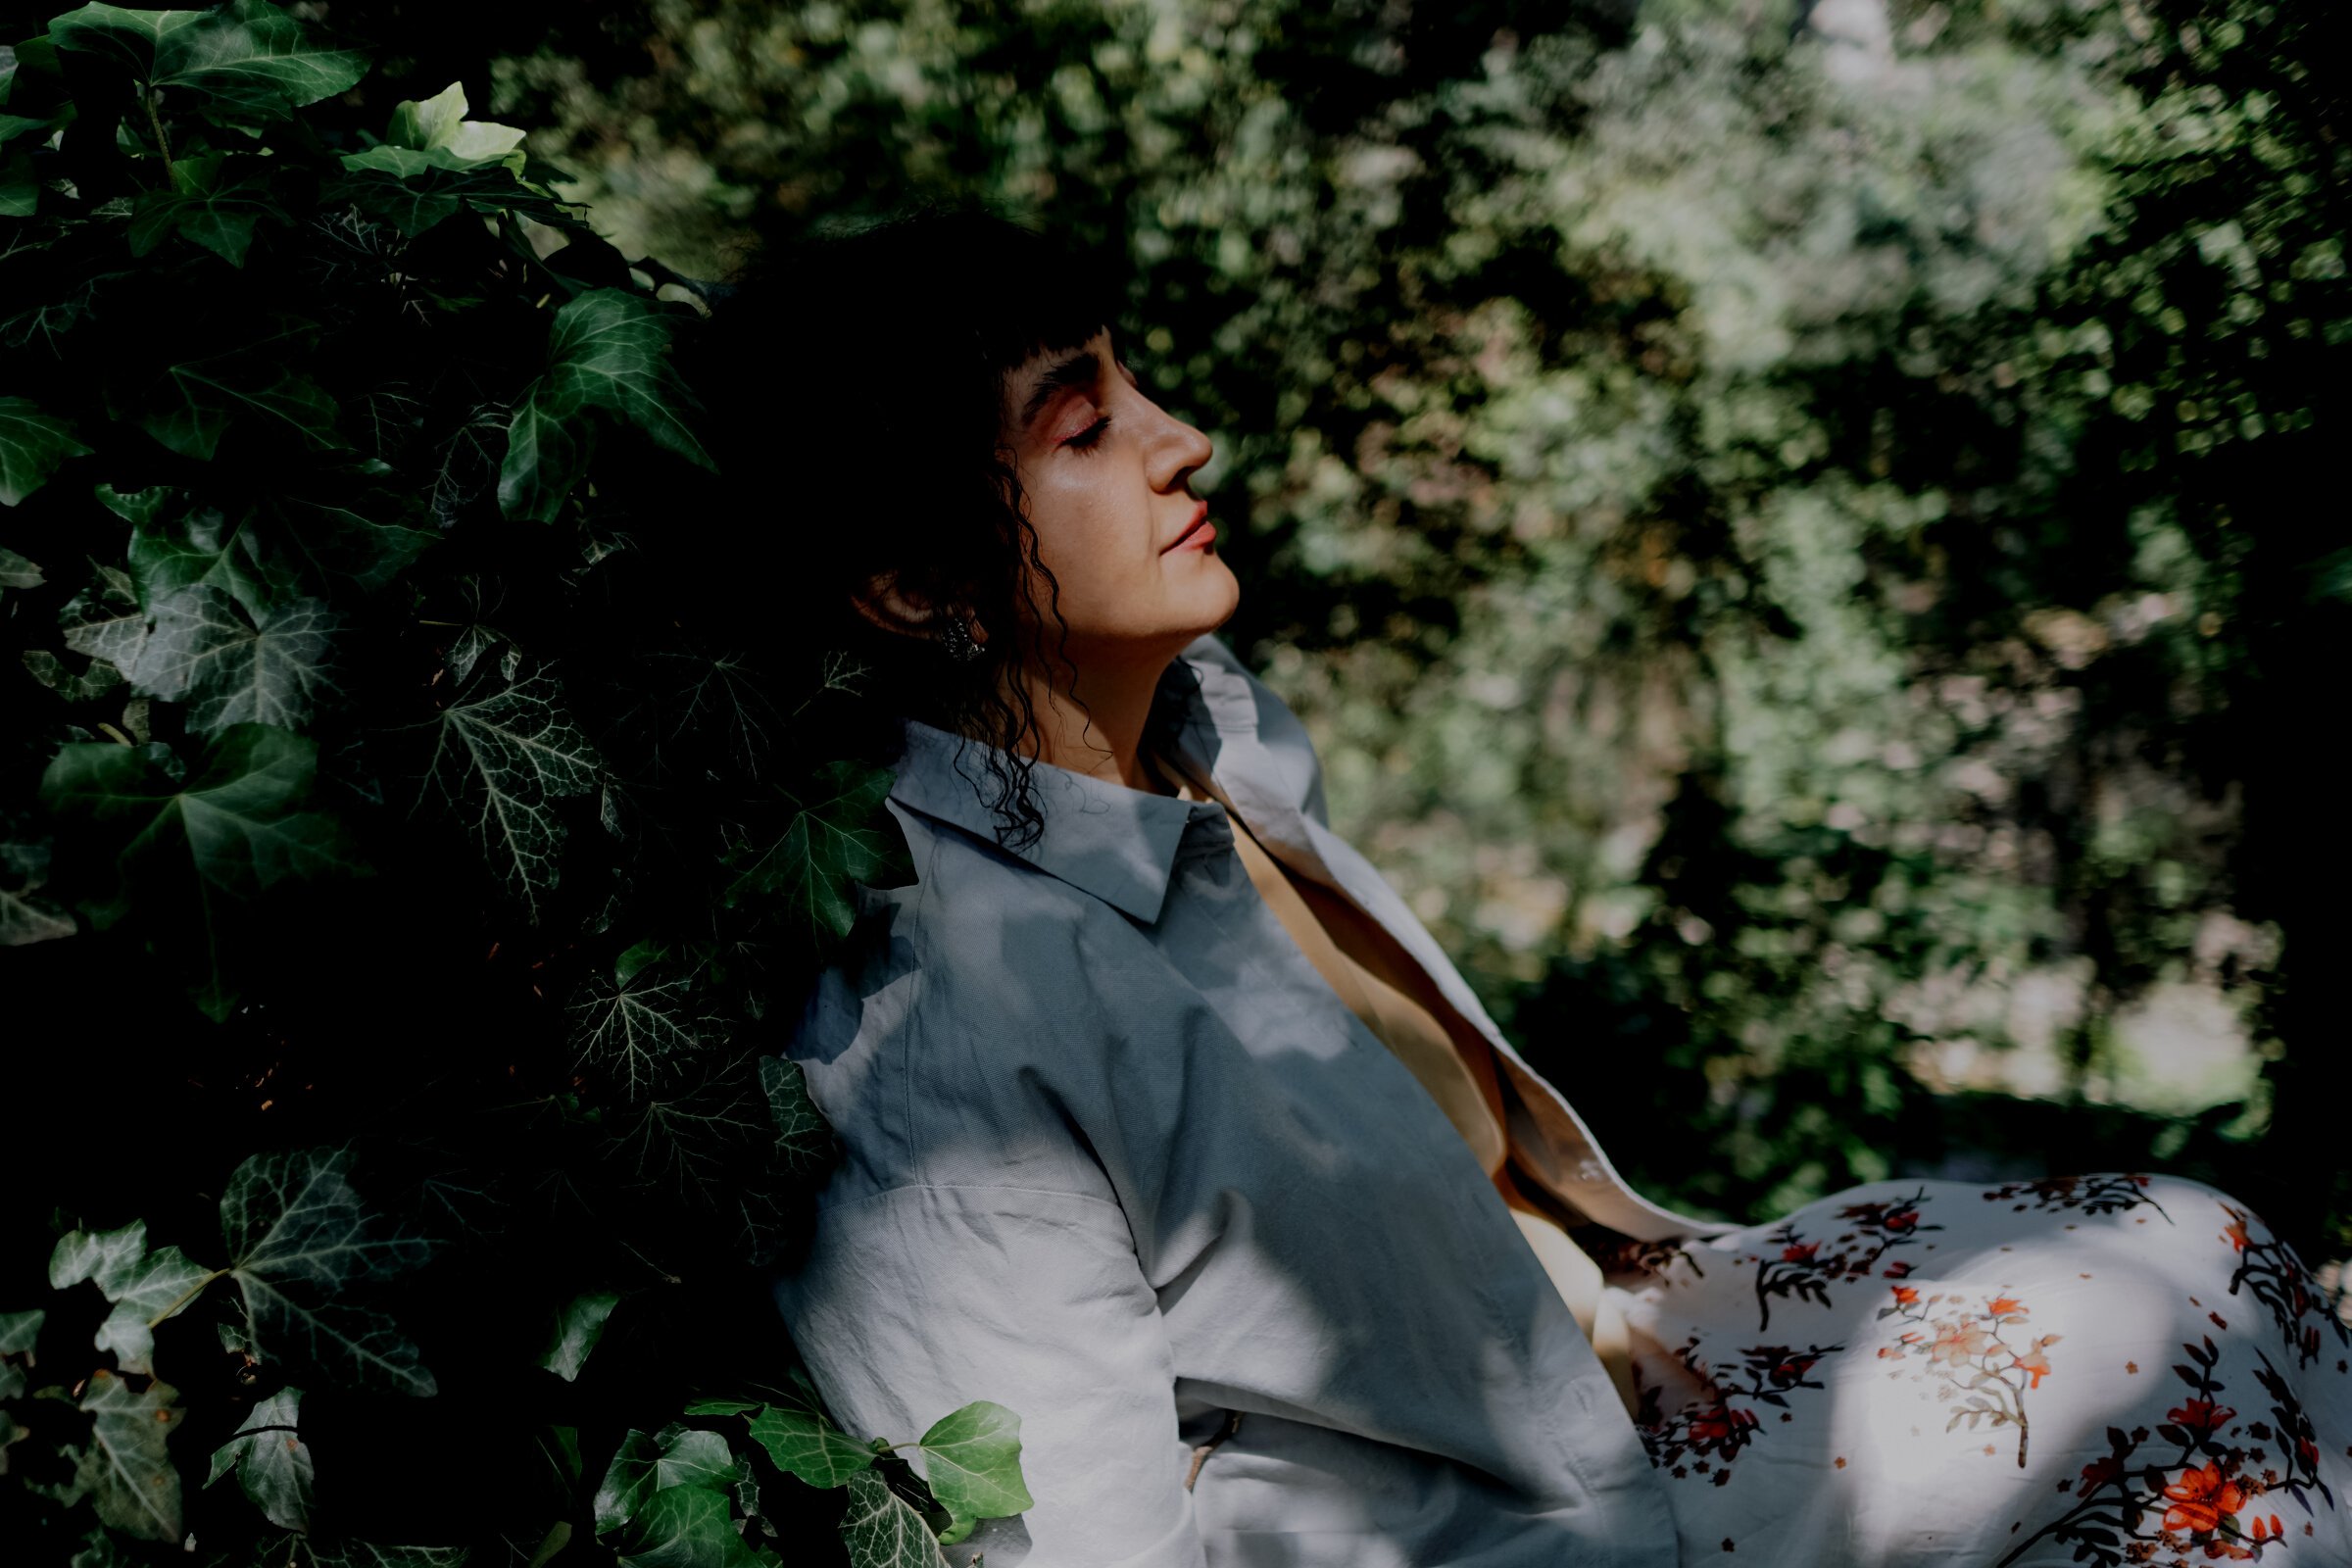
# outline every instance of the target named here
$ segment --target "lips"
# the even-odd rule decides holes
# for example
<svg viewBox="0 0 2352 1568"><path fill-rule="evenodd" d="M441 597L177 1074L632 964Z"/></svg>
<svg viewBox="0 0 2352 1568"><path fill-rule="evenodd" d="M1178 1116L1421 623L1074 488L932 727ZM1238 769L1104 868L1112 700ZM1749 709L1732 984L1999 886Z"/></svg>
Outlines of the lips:
<svg viewBox="0 0 2352 1568"><path fill-rule="evenodd" d="M1207 523L1208 508L1206 502L1200 502L1195 515L1182 533L1163 548L1161 554L1181 546Z"/></svg>

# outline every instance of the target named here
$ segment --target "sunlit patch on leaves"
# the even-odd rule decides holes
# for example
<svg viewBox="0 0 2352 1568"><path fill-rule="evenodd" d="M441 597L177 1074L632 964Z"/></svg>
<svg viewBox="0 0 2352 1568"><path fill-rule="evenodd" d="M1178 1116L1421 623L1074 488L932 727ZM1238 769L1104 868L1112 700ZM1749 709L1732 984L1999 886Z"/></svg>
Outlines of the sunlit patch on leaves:
<svg viewBox="0 0 2352 1568"><path fill-rule="evenodd" d="M154 605L146 637L127 675L135 691L186 706L189 728L208 736L241 723L263 723L289 729L304 727L319 705L340 695L335 662L344 618L319 599L299 599L249 616L229 594L207 584L174 590Z"/></svg>
<svg viewBox="0 0 2352 1568"><path fill-rule="evenodd" d="M147 623L130 575L118 567L94 565L91 584L67 602L59 613L64 642L69 650L102 662L121 673L134 665L147 636Z"/></svg>
<svg viewBox="0 0 2352 1568"><path fill-rule="evenodd" d="M286 1530L309 1532L316 1476L313 1455L299 1433L300 1389L288 1387L254 1405L244 1426L213 1454L206 1486L211 1488L234 1469L245 1494L270 1522Z"/></svg>

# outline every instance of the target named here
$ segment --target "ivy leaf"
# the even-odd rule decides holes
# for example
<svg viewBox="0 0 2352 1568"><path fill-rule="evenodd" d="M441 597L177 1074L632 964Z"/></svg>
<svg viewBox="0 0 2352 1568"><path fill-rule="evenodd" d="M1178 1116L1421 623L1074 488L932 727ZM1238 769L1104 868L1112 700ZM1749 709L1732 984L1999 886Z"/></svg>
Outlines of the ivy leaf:
<svg viewBox="0 0 2352 1568"><path fill-rule="evenodd" d="M809 799L794 814L783 836L737 876L722 897L729 908L754 899L777 899L813 933L846 936L855 924L856 912L850 886L901 868L907 861L903 836L883 805L895 776L890 769L869 768L853 760L837 760L820 769Z"/></svg>
<svg viewBox="0 0 2352 1568"><path fill-rule="evenodd" d="M706 1045L706 1019L696 1015L689 997L693 973L678 974L659 967L634 948L617 959L612 980L596 974L581 983L579 996L567 1005L582 1063L602 1066L634 1097L641 1097L674 1075L687 1059Z"/></svg>
<svg viewBox="0 0 2352 1568"><path fill-rule="evenodd" d="M131 255L143 258L173 233L216 254L233 266L242 267L256 227L265 217L288 223L287 214L271 200L267 183L252 177L221 184L219 174L226 154L209 153L183 157L171 165L171 185L142 193L134 199L126 236Z"/></svg>
<svg viewBox="0 0 2352 1568"><path fill-rule="evenodd" d="M720 1398L710 1398L693 1401L686 1406L683 1413L690 1415L709 1415L723 1416L745 1413L760 1408L760 1402Z"/></svg>
<svg viewBox="0 0 2352 1568"><path fill-rule="evenodd" d="M37 1338L46 1316L45 1310L37 1309L15 1313L0 1313L0 1356L24 1355L30 1364Z"/></svg>
<svg viewBox="0 0 2352 1568"><path fill-rule="evenodd" d="M187 1308L217 1273L187 1259L175 1246L148 1251L144 1221L135 1221L114 1232L73 1232L60 1239L52 1253L48 1272L51 1288L62 1291L87 1280L115 1306L94 1337L94 1348L116 1355L121 1372L151 1374L152 1327Z"/></svg>
<svg viewBox="0 0 2352 1568"><path fill-rule="evenodd" d="M786 1171L796 1176L812 1176L830 1167L835 1157L834 1132L807 1091L805 1067L787 1057L768 1056L760 1058L760 1077L775 1124L777 1159Z"/></svg>
<svg viewBox="0 0 2352 1568"><path fill-rule="evenodd" d="M445 148L418 150L384 144L343 157L344 186L365 212L384 220L406 236L416 237L457 214L471 201L484 201L501 208L543 206L519 181L515 170L502 163L477 163Z"/></svg>
<svg viewBox="0 0 2352 1568"><path fill-rule="evenodd" d="M138 603L132 578L117 567L96 564L91 584L69 600L60 612L60 623L66 645L72 651L96 660L120 672L135 664L147 634L146 617Z"/></svg>
<svg viewBox="0 0 2352 1568"><path fill-rule="evenodd" d="M277 512L278 531L293 553L305 561L321 581L349 581L367 595L379 591L441 538L439 534L387 517L371 516L347 507L297 498L280 498Z"/></svg>
<svg viewBox="0 0 2352 1568"><path fill-rule="evenodd" d="M649 1499L667 1488L709 1489L724 1502L722 1490L742 1475L725 1439L718 1434L674 1423L652 1435L633 1429L628 1432L604 1476L592 1506L597 1533L602 1536L632 1520Z"/></svg>
<svg viewBox="0 0 2352 1568"><path fill-rule="evenodd" d="M708 469L716 466L683 418L698 406L668 360L670 328L655 306L641 296L614 289L595 289L579 295L557 312L550 339L548 368L519 401L510 430L510 451L499 480L499 502L506 516L524 520L551 521L585 462L588 446L579 417L588 409L608 411L635 425L662 446Z"/></svg>
<svg viewBox="0 0 2352 1568"><path fill-rule="evenodd" d="M41 568L28 559L13 551L0 548L0 591L28 589L40 585L45 579Z"/></svg>
<svg viewBox="0 0 2352 1568"><path fill-rule="evenodd" d="M233 0L214 10L142 11L93 3L49 21L48 35L57 48L106 57L151 86L185 89L198 96L210 115L236 120L282 118L293 110L349 89L367 73L368 57L362 51L334 46L318 30L264 0Z"/></svg>
<svg viewBox="0 0 2352 1568"><path fill-rule="evenodd" d="M34 896L44 884L51 855L49 842L0 839L0 947L19 947L70 937L77 930L74 920L47 899Z"/></svg>
<svg viewBox="0 0 2352 1568"><path fill-rule="evenodd" d="M446 657L447 667L454 684L462 687L483 656L495 650L503 649L500 666L503 678L511 682L519 667L520 649L506 633L479 621L466 626L453 642Z"/></svg>
<svg viewBox="0 0 2352 1568"><path fill-rule="evenodd" d="M127 674L134 690L148 696L186 704L188 728L209 737L237 724L257 723L294 729L306 724L321 701L342 694L333 658L345 621L324 601L306 598L266 610L250 618L228 592L202 584L171 592L154 605L148 635Z"/></svg>
<svg viewBox="0 0 2352 1568"><path fill-rule="evenodd" d="M61 465L71 458L89 454L91 449L76 439L68 421L43 411L28 398L0 396L0 504L15 507L40 488Z"/></svg>
<svg viewBox="0 0 2352 1568"><path fill-rule="evenodd" d="M141 425L163 445L184 456L210 461L232 425L297 441L309 451L346 446L335 429L340 409L324 389L295 368L297 350L308 346L318 331L317 323L294 318L277 318L232 349L172 364L157 381Z"/></svg>
<svg viewBox="0 0 2352 1568"><path fill-rule="evenodd" d="M460 816L483 858L536 924L545 895L558 884L558 854L567 833L554 803L593 792L601 781L602 760L563 706L561 691L554 679L541 675L454 704L438 715L435 745L425 772L425 791L435 793Z"/></svg>
<svg viewBox="0 0 2352 1568"><path fill-rule="evenodd" d="M825 1417L815 1392L799 1368L792 1369L793 1394L764 1407L749 1423L749 1436L766 1451L775 1464L809 1485L827 1490L847 1484L854 1476L871 1469L876 1452L853 1439Z"/></svg>
<svg viewBox="0 0 2352 1568"><path fill-rule="evenodd" d="M500 471L497 494L502 514L517 520L553 522L564 500L585 470L593 445L593 432L579 407L567 404L550 390L550 378L543 376L528 384L517 403L508 432L508 451Z"/></svg>
<svg viewBox="0 0 2352 1568"><path fill-rule="evenodd" d="M272 603L291 597L296 589L296 576L283 563L270 558L250 511L232 522L218 508L200 507L179 515L171 515L184 492L162 486L125 496L104 485L96 486L99 502L133 523L126 564L139 602L151 612L173 590L200 586L217 588L230 595L249 614L259 615Z"/></svg>
<svg viewBox="0 0 2352 1568"><path fill-rule="evenodd" d="M102 1524L139 1539L177 1544L183 1534L181 1483L166 1449L167 1437L179 1423L183 1412L172 1406L177 1391L160 1381L135 1394L123 1380L102 1369L91 1375L78 1407L96 1418L89 1446L68 1451L78 1461L66 1500L91 1499Z"/></svg>
<svg viewBox="0 0 2352 1568"><path fill-rule="evenodd" d="M237 993L226 969L228 940L245 906L265 890L286 881L365 870L351 857L341 823L326 813L303 809L316 774L316 742L261 724L240 724L225 731L215 744L197 780L182 784L179 760L162 744L132 747L100 742L68 743L51 762L39 786L42 802L57 813L84 817L122 835L115 862L122 885L115 896L82 906L95 926L112 926L126 912L125 891L137 889L142 920L151 933L193 952L202 975L196 1000L215 1019L226 1016Z"/></svg>
<svg viewBox="0 0 2352 1568"><path fill-rule="evenodd" d="M754 1568L761 1562L730 1516L730 1494L699 1485L679 1485L654 1493L612 1544L621 1568Z"/></svg>
<svg viewBox="0 0 2352 1568"><path fill-rule="evenodd" d="M44 649L24 651L22 662L31 678L70 703L82 703L104 695L122 681L122 672L105 661L93 661L80 672L72 671L54 653Z"/></svg>
<svg viewBox="0 0 2352 1568"><path fill-rule="evenodd" d="M575 1381L600 1339L609 1316L621 1298L613 1292L599 1292L577 1295L558 1313L553 1341L539 1363L568 1382Z"/></svg>
<svg viewBox="0 0 2352 1568"><path fill-rule="evenodd" d="M394 1544L342 1539L324 1544L295 1534L258 1558L253 1568L291 1568L306 1561L313 1568L465 1568L472 1550L469 1546Z"/></svg>
<svg viewBox="0 0 2352 1568"><path fill-rule="evenodd" d="M466 120L469 107L461 83L455 82L430 99L403 101L395 107L384 139L397 146L419 150L442 149L469 162L504 160L518 149L526 132L514 127Z"/></svg>
<svg viewBox="0 0 2352 1568"><path fill-rule="evenodd" d="M1019 1471L1019 1416L1003 1404L977 1399L936 1421L916 1446L925 1457L925 1478L935 1498L950 1512L955 1526L943 1539L960 1540L978 1519L1018 1514L1035 1505Z"/></svg>
<svg viewBox="0 0 2352 1568"><path fill-rule="evenodd" d="M245 1494L271 1523L288 1530L309 1532L315 1481L314 1459L298 1429L302 1390L289 1387L254 1405L240 1431L213 1453L207 1489L235 1469Z"/></svg>
<svg viewBox="0 0 2352 1568"><path fill-rule="evenodd" d="M838 1527L852 1568L943 1568L947 1561L938 1541L921 1514L894 1492L880 1476L868 1470L850 1477L848 1506Z"/></svg>
<svg viewBox="0 0 2352 1568"><path fill-rule="evenodd" d="M232 1175L220 1201L221 1229L233 1258L230 1271L243 1293L259 1351L271 1359L318 1368L344 1383L429 1396L437 1388L415 1347L382 1312L344 1298L356 1286L415 1269L429 1257L430 1244L413 1236L391 1234L367 1210L346 1177L349 1155L341 1150L310 1150L249 1157Z"/></svg>
<svg viewBox="0 0 2352 1568"><path fill-rule="evenodd" d="M152 1374L153 1325L185 1309L217 1274L187 1258L176 1247L166 1247L121 1264L94 1279L103 1295L116 1305L95 1336L94 1348L115 1354L122 1372Z"/></svg>

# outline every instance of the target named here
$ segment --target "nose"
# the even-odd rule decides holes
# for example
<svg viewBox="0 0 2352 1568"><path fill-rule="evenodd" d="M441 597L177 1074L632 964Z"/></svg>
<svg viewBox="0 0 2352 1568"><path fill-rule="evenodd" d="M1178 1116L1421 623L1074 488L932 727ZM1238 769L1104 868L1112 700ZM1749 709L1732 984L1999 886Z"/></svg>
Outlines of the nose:
<svg viewBox="0 0 2352 1568"><path fill-rule="evenodd" d="M1162 415L1166 428L1152 448L1152 471L1151 477L1155 488L1165 491L1178 488L1192 472L1206 465L1214 455L1213 440L1197 427L1172 416Z"/></svg>

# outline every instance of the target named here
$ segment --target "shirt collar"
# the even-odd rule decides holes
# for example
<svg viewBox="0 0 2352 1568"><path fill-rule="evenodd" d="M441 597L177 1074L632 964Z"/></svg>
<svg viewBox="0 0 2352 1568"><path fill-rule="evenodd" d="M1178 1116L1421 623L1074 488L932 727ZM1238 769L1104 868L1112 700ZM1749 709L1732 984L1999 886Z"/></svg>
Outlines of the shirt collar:
<svg viewBox="0 0 2352 1568"><path fill-rule="evenodd" d="M889 796L913 809L955 825L1148 924L1157 922L1181 841L1192 822L1224 816L1224 808L1212 802L1192 802L1126 787L1116 782L1042 761L1033 764L1031 782L1043 828L1033 843L1016 849L1004 843L998 819L988 805L998 788L990 764L1010 769L1011 755L978 740L966 739L920 720L903 717L905 742ZM1189 647L1161 677L1162 700L1180 700L1188 715L1177 748L1180 760L1226 783L1218 757L1196 750L1201 726L1219 730L1202 683L1222 668L1202 663ZM1228 723L1239 710L1229 703L1218 706Z"/></svg>

